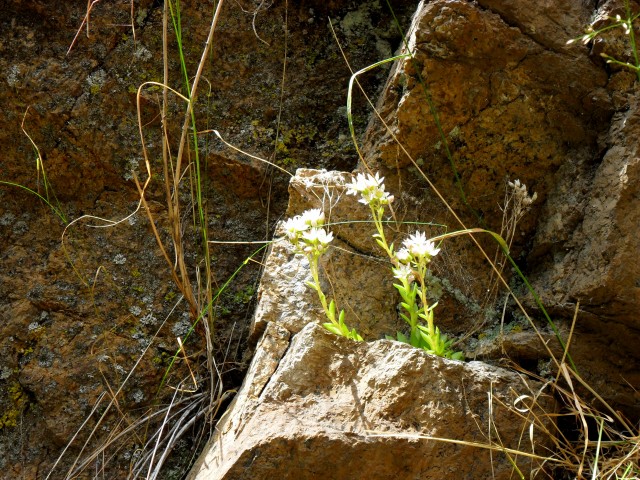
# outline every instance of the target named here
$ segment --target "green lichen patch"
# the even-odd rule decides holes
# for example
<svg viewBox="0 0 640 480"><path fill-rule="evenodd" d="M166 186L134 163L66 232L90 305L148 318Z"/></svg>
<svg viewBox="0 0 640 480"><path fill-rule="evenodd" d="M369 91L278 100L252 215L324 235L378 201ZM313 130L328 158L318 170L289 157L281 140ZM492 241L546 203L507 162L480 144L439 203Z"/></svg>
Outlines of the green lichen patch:
<svg viewBox="0 0 640 480"><path fill-rule="evenodd" d="M6 403L0 414L0 429L16 427L19 419L28 406L29 402L27 394L18 381L12 381L7 388L7 396Z"/></svg>

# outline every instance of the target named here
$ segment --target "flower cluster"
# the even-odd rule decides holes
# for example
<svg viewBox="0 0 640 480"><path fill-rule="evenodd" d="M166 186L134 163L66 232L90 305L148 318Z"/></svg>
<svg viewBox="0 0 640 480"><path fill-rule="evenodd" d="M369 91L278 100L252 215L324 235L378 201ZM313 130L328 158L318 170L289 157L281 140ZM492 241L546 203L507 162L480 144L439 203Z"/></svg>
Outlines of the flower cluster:
<svg viewBox="0 0 640 480"><path fill-rule="evenodd" d="M389 246L384 236L383 223L383 217L385 210L385 206L393 202L394 197L385 191L385 187L383 182L384 177L381 178L377 172L375 176L370 174L367 175L359 173L353 181L347 187L347 195L361 195L359 202L369 206L370 208L377 233L374 234L374 238L380 247L391 257L393 256L392 246Z"/></svg>
<svg viewBox="0 0 640 480"><path fill-rule="evenodd" d="M323 323L324 327L333 333L361 342L362 338L355 329L349 329L345 322L345 311L336 312L336 305L334 300L328 301L321 287L319 275L319 259L327 250L329 245L333 239L333 234L324 229L325 216L321 209L310 209L297 216L287 220L284 224L285 236L294 247L296 253L305 255L309 262L312 280L307 282L308 286L316 291L326 316L329 322Z"/></svg>
<svg viewBox="0 0 640 480"><path fill-rule="evenodd" d="M360 196L359 202L369 206L376 231L373 236L377 243L387 254L392 264L392 273L399 282L394 284L402 299L400 316L409 324L410 332L409 337L399 331L395 339L439 356L459 360L463 359L463 354L453 350L453 340L441 333L438 327L434 325L434 309L438 303L429 306L426 279L431 258L438 254L440 250L433 241L427 238L424 232L416 232L405 239L402 244L402 248L396 252L393 245L388 243L385 237L383 225L386 206L393 202L394 197L385 191L384 180L378 173L366 175L361 173L347 186L347 194ZM312 209L286 221L284 225L285 234L297 253L305 255L309 262L312 280L307 282L308 286L317 292L318 297L329 322L322 324L328 331L360 342L362 338L355 329L349 329L345 322L345 313L342 309L338 314L334 299L329 302L322 290L319 277L319 259L333 239L333 235L324 229L324 213L319 209ZM516 181L512 186L515 192L524 192L525 198L529 198L525 186Z"/></svg>
<svg viewBox="0 0 640 480"><path fill-rule="evenodd" d="M380 178L378 173L374 174L376 176L359 173L356 178L352 183L348 185L347 194L352 195L361 195L359 202L364 204L369 205L373 208L379 208L379 207L393 202L394 197L385 191L385 187L383 183L384 177Z"/></svg>
<svg viewBox="0 0 640 480"><path fill-rule="evenodd" d="M589 26L586 33L580 37L571 39L566 42L567 45L570 45L579 41L586 45L587 44L599 33L595 32L592 26Z"/></svg>
<svg viewBox="0 0 640 480"><path fill-rule="evenodd" d="M533 195L529 196L526 185L522 183L517 179L513 182L509 181L508 186L512 189L515 196L522 204L526 207L530 206L537 198L537 193L534 192Z"/></svg>
<svg viewBox="0 0 640 480"><path fill-rule="evenodd" d="M306 211L302 214L289 219L285 222L284 227L286 237L296 249L297 253L309 254L320 256L326 251L333 238L333 234L327 231L323 228L325 219L324 213L319 209L311 209Z"/></svg>
<svg viewBox="0 0 640 480"><path fill-rule="evenodd" d="M447 338L434 323L434 309L438 303L429 306L427 298L427 285L426 281L428 266L432 257L438 254L440 250L435 243L427 238L424 232L416 232L404 240L400 250L395 251L393 244L389 244L385 237L383 226L385 207L393 201L394 197L385 191L383 180L377 173L373 176L360 173L348 187L347 193L361 196L359 202L369 206L377 233L372 236L389 257L393 265L392 272L399 283L394 284L402 299L400 316L409 324L410 332L409 337L398 331L395 339L440 356L452 359L463 359L463 353L452 350L453 340Z"/></svg>
<svg viewBox="0 0 640 480"><path fill-rule="evenodd" d="M570 39L565 43L568 45L575 43L579 41L586 45L596 37L606 31L620 26L623 30L625 35L630 36L632 31L634 18L629 15L623 17L618 14L614 17L608 17L606 18L610 23L603 28L596 30L594 28L594 24L588 26L585 34L577 38Z"/></svg>
<svg viewBox="0 0 640 480"><path fill-rule="evenodd" d="M581 42L585 45L593 41L598 37L613 29L622 28L624 34L628 39L628 44L631 50L630 61L615 58L604 52L599 53L607 63L617 65L634 71L639 82L640 80L640 63L636 37L634 30L634 23L640 16L638 13L632 14L629 0L624 0L625 10L624 15L617 14L615 17L608 16L604 18L600 16L595 18L591 25L588 26L586 33L576 38L570 39L567 44ZM597 29L594 28L596 24L600 27Z"/></svg>
<svg viewBox="0 0 640 480"><path fill-rule="evenodd" d="M397 260L403 264L408 264L412 263L416 265L429 262L431 258L439 253L440 249L435 246L434 242L427 239L424 232L417 232L403 241L403 247L395 255Z"/></svg>

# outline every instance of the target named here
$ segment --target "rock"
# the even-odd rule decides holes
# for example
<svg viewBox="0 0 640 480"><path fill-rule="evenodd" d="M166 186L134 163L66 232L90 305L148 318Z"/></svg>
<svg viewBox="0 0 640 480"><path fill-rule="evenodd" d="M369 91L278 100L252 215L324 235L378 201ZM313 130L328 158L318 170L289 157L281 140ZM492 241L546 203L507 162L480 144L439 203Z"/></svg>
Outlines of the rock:
<svg viewBox="0 0 640 480"><path fill-rule="evenodd" d="M562 180L554 173L569 159L592 161L598 150L598 136L605 131L613 107L606 91L607 74L581 50L558 46L571 38L568 32L579 32L591 12L587 5L532 3L528 7L510 2L487 2L488 9L477 3L456 0L450 1L421 2L414 18L408 44L415 57L397 61L377 105L383 122L374 116L367 130L363 150L366 164L386 177L387 186L396 195L401 218L444 225L428 228L428 236L467 227L481 227L511 238L511 255L522 263L530 247L547 195ZM496 261L508 280L512 272L502 259L498 246L490 236L481 234L474 236L486 253L486 258L467 236L446 241L446 253L433 264L433 272L443 287L441 324L460 333L479 329L498 318L503 305L496 305L497 294L503 287L486 261ZM508 225L513 211L503 212L508 191L507 181L518 179L538 198L514 229ZM562 26L543 29L549 39L543 45L531 33L549 17L562 18ZM449 159L429 102L436 113L451 155ZM439 194L417 172L418 165Z"/></svg>
<svg viewBox="0 0 640 480"><path fill-rule="evenodd" d="M305 257L294 254L291 245L283 239L275 241L266 260L252 334L259 339L245 382L191 475L192 480L259 478L388 478L396 472L403 472L403 478L441 478L445 471L461 478L487 478L492 475L490 453L475 446L423 438L419 435L473 443L485 443L497 432L504 448L530 448L520 444L522 432L529 427L514 408L516 398L542 391L542 385L503 369L478 362L465 363L442 359L396 341L374 340L401 328L396 310L398 300L394 295L388 263L371 240L371 224L349 220L366 220L369 207L359 204L356 197L344 194L352 175L336 172L299 170L291 182L288 215L292 217L310 208L324 208L327 227L335 233L335 244L320 261L327 266L325 290L336 296L339 306L348 305L347 323L372 342L354 342L330 334L318 324L326 321L314 292L304 284L310 275ZM507 478L511 473L511 464L506 457L493 455L494 478ZM553 397L544 394L536 399L539 419L555 410ZM533 434L539 450L550 440L541 431ZM474 455L474 463L461 462L467 455ZM520 468L537 468L523 463Z"/></svg>
<svg viewBox="0 0 640 480"><path fill-rule="evenodd" d="M394 68L378 104L378 108L390 131L374 116L366 135L365 160L372 169L384 168L390 180L397 176L396 167L405 176L403 186L410 189L418 176L405 168L412 164L408 156L399 149L391 133L464 219L478 223L477 215L490 227L499 232L502 213L499 209L505 189L506 179L519 179L544 202L547 193L557 180L552 174L568 157L579 152L594 151L598 133L604 130L611 108L605 91L606 73L592 64L582 52L564 48L558 51L546 49L495 11L509 10L509 16L526 23L534 16L539 19L551 15L547 6L537 2L511 10L515 2L486 2L499 5L496 10L484 9L477 3L455 0L421 3L413 20L409 48L416 55L398 62ZM455 179L421 82L427 87L449 146L460 182ZM576 4L565 29L579 31L592 11L583 4ZM534 230L536 211L522 226L525 235ZM555 43L572 37L556 31ZM426 191L426 195L438 203L432 192Z"/></svg>
<svg viewBox="0 0 640 480"><path fill-rule="evenodd" d="M640 306L640 266L636 260L640 247L638 228L640 224L640 145L637 140L640 130L640 111L637 97L632 97L629 109L614 116L607 140L607 149L599 165L591 167L581 162L568 162L559 170L565 181L559 182L551 194L538 229L530 259L534 266L532 278L546 305L556 305L556 313L566 317L572 315L577 301L581 303L577 332L572 350L576 363L586 379L606 398L612 401L629 416L634 417L640 410L640 399L635 392L640 384L640 377L635 366L640 359L637 344L640 325L636 314Z"/></svg>
<svg viewBox="0 0 640 480"><path fill-rule="evenodd" d="M514 232L511 252L563 332L569 332L577 301L581 302L570 353L581 374L629 416L636 419L640 411L636 390L640 389L640 377L632 370L637 361L638 322L636 313L640 304L640 270L633 259L640 250L638 241L637 136L638 101L632 73L613 65L610 78L598 54L603 52L625 61L633 57L621 29L614 29L589 46L565 44L570 39L581 35L593 14L598 29L622 9L618 2L603 2L595 12L593 2L515 2L510 0L452 1L420 2L408 41L414 57L397 61L377 105L385 124L374 116L368 128L363 153L368 168L380 170L398 198L405 201L405 218L446 223L451 231L462 227L451 212L455 211L466 227L482 227L506 235L508 230L503 213L506 181L520 179L537 198ZM442 326L480 332L499 321L501 306L494 303L501 288L481 252L467 239L447 243L448 262L444 269L434 261L434 274L449 288L440 302ZM515 277L511 282L540 327L547 323L533 298ZM530 362L536 349L517 345L523 337L511 344L511 351ZM492 261L497 248L488 237L476 237ZM429 103L434 107L452 156L450 163ZM447 209L415 167L419 166L453 211ZM509 321L519 322L518 312L506 311ZM475 354L493 356L491 348L481 347ZM514 274L508 267L502 271L507 278ZM552 340L554 351L559 342Z"/></svg>
<svg viewBox="0 0 640 480"><path fill-rule="evenodd" d="M378 103L382 118L466 224L501 231L506 181L520 178L539 198L516 228L512 251L565 336L580 300L571 351L581 373L604 398L636 420L640 411L637 341L638 279L638 101L635 74L599 59L600 52L630 60L630 47L619 28L589 46L564 44L579 34L593 15L598 27L620 11L622 2L506 0L438 0L420 3L409 40L416 57L396 64ZM138 214L117 228L91 229L78 225L67 231L65 246L59 243L65 223L28 192L2 183L0 199L0 471L12 478L42 478L91 410L100 393L114 391L149 342L155 342L119 402L122 415L148 410L165 373L165 361L192 324L186 310L172 311L178 295L144 216ZM195 112L199 125L210 240L241 241L270 238L287 202L287 176L218 143L201 130L215 128L234 145L293 172L298 167L352 170L357 159L344 118L346 87L350 74L324 21L329 16L354 70L391 55L400 42L391 18L380 1L312 0L304 2L277 2L253 15L242 9L251 2L227 2L205 76L213 88L203 89ZM143 169L135 106L138 85L161 80L161 2L136 1L133 19L129 3L101 2L92 12L89 29L74 41L87 7L69 2L7 0L0 7L0 144L0 178L57 198L69 221L85 213L118 220L134 210L138 196L130 171ZM243 263L255 250L254 245L213 245L214 283L220 286L243 264L235 282L220 297L214 342L233 354L227 387L233 389L244 372L243 351L265 335L256 353L265 364L260 374L252 370L237 404L247 405L254 396L284 394L269 383L289 345L288 336L323 337L306 324L323 321L315 297L304 285L307 265L281 242L276 242L267 261L251 341L246 340L260 262ZM505 343L497 346L489 335L502 320L495 279L468 237L448 241L432 270L439 325L448 332L483 336L484 342L471 337L462 348L471 356L496 359L504 351L529 365L547 361L545 351L509 304L505 312ZM387 266L364 223L335 224L336 248L326 257L324 280L353 325L373 340L402 327ZM393 218L421 224L389 226L388 236L397 240L418 227L430 236L460 227L378 120L372 120L361 151L372 169L379 170L397 199ZM303 170L291 183L288 216L319 205L331 206L333 220L368 220L368 211L342 192L350 175ZM159 158L161 136L156 94L152 89L141 92L142 117L154 175L147 197L160 233L166 240L168 219ZM198 62L212 12L207 2L185 2L182 12L185 58L190 73ZM133 453L140 447L134 441L117 447L104 475L119 479L129 473ZM353 446L331 429L332 450L373 451L381 441L358 429ZM453 157L454 174L419 83L425 78ZM191 279L200 265L199 231L185 236ZM360 77L367 92L378 92L389 71L381 67ZM170 41L170 84L179 90L183 84L174 40ZM356 94L353 111L357 131L363 131L370 116L365 101ZM86 429L69 449L51 478L70 467L85 438ZM31 143L21 130L23 126L39 147L52 190L46 190ZM173 141L184 105L175 97L167 120ZM107 419L91 450L115 433L121 413ZM393 1L402 25L417 1ZM384 439L409 449L430 448L418 439ZM384 342L349 347L365 355L365 349L405 348ZM173 458L190 459L198 445L188 443ZM350 273L369 271L381 281L374 286ZM186 346L198 359L204 343L201 335ZM531 298L524 298L539 326L545 321ZM174 369L176 383L191 374L185 364ZM355 383L364 399L367 390L338 366L334 370ZM481 244L493 259L495 244L480 236ZM557 343L547 330L542 335L556 353ZM164 317L170 317L154 341L153 336ZM338 382L341 399L347 399L346 386ZM298 382L293 373L279 384ZM388 427L396 436L403 431L394 424ZM281 275L291 275L295 283L282 282ZM187 183L181 197L190 202ZM318 376L326 392L329 379Z"/></svg>
<svg viewBox="0 0 640 480"><path fill-rule="evenodd" d="M553 257L553 264L545 263L545 272L540 272L538 282L545 284L552 301L559 304L581 302L581 307L590 312L636 328L640 326L635 315L640 307L640 267L635 260L640 249L640 239L637 234L637 228L640 223L640 211L638 207L640 171L640 145L637 140L640 129L640 106L637 98L633 98L629 109L614 116L607 139L608 148L597 168L588 170L579 163L569 163L561 169L565 182L559 182L545 210L545 219L539 227L532 257L539 259L542 252Z"/></svg>
<svg viewBox="0 0 640 480"><path fill-rule="evenodd" d="M585 27L591 19L592 12L595 8L596 1L590 0L579 2L564 1L550 2L542 2L535 0L518 1L514 0L479 0L478 5L497 14L509 25L517 28L537 42L549 49L559 51L566 51L566 39L575 38L583 34Z"/></svg>
<svg viewBox="0 0 640 480"><path fill-rule="evenodd" d="M502 447L530 452L528 416L516 411L518 396L529 406L540 385L514 373L477 362L464 363L436 357L404 344L387 340L359 343L336 337L312 322L296 334L286 350L282 345L287 333L273 324L267 328L258 348L259 356L250 369L263 379L255 385L249 377L192 475L191 480L283 478L288 479L332 478L337 479L386 479L395 477L423 479L460 478L511 478L513 468L506 455L497 450L492 453L469 444L489 444L499 438ZM536 414L553 412L554 400L543 394L537 397ZM526 477L538 464L522 457L512 456ZM533 428L535 451L543 453L547 440L541 430ZM261 371L271 372L275 363L278 367L265 385ZM551 419L541 416L548 427ZM449 443L444 439L456 440L462 443Z"/></svg>
<svg viewBox="0 0 640 480"><path fill-rule="evenodd" d="M60 241L65 224L39 199L16 186L0 184L0 410L0 453L0 472L10 478L42 478L86 419L100 393L116 391L148 343L153 344L118 400L123 416L146 414L162 382L168 362L192 324L183 302L171 311L180 298L144 214L137 214L115 228L88 228L84 222L67 230L64 247ZM88 5L41 0L28 3L11 0L0 2L0 144L0 180L33 188L61 208L69 222L85 213L116 221L133 212L139 199L131 171L145 178L136 107L137 88L145 81L162 81L162 2L142 0L124 6L113 1L94 6L87 25L81 26ZM195 111L199 130L217 129L233 145L289 170L308 165L347 169L355 167L354 154L343 112L350 73L340 59L338 47L326 24L329 16L355 68L362 68L396 48L400 37L381 2L315 1L300 4L277 2L248 15L246 2L226 2ZM200 154L210 240L243 242L271 238L275 222L286 209L288 176L223 146L212 134L201 134ZM214 343L218 351L228 352L225 386L239 385L246 366L242 362L260 263L242 264L257 248L253 245L217 243L211 247L215 289L244 266L218 300ZM152 181L146 196L162 238L167 241L167 214L160 157L161 136L157 85L141 91L141 116L152 166ZM182 35L188 74L194 76L211 19L212 4L200 2L181 3ZM134 434L128 445L119 444L104 471L110 478L123 478L129 473L133 452L140 449ZM184 237L190 278L194 283L201 260L200 232L191 232ZM167 120L173 155L185 104L172 95ZM169 33L170 86L185 91L174 33ZM84 429L65 453L51 479L68 470L93 426ZM84 452L92 451L121 424L117 414L105 419L95 441ZM39 148L49 183L46 189L30 141L20 128L24 119L24 128ZM363 82L374 92L385 80L387 71L382 68ZM197 446L190 438L173 457L176 463L189 458ZM411 15L413 0L394 1L401 23ZM191 195L187 173L181 195L186 226ZM192 337L185 347L197 357L204 348L204 336ZM176 377L191 376L184 365L173 368ZM358 117L364 118L362 98L354 104ZM167 388L163 391L170 399L176 392Z"/></svg>

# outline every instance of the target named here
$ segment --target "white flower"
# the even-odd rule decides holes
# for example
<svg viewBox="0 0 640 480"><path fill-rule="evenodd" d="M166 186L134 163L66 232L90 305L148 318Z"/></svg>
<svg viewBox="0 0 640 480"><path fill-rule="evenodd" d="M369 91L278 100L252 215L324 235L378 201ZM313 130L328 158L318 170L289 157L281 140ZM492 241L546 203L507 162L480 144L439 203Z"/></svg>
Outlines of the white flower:
<svg viewBox="0 0 640 480"><path fill-rule="evenodd" d="M325 218L324 213L321 209L310 209L302 213L301 218L302 222L310 227L322 227L324 223Z"/></svg>
<svg viewBox="0 0 640 480"><path fill-rule="evenodd" d="M352 195L356 195L365 191L371 188L375 188L383 186L384 177L380 178L378 172L376 172L375 176L369 175L371 174L366 175L360 172L352 183L348 185L348 189L347 193Z"/></svg>
<svg viewBox="0 0 640 480"><path fill-rule="evenodd" d="M309 255L320 255L326 251L328 245L333 239L333 234L324 230L322 227L325 218L322 209L311 209L285 221L283 227L286 237L295 248L296 253L301 253Z"/></svg>
<svg viewBox="0 0 640 480"><path fill-rule="evenodd" d="M362 193L362 198L359 202L370 205L372 204L383 205L390 203L394 200L394 197L385 191L384 186L380 187L374 187Z"/></svg>
<svg viewBox="0 0 640 480"><path fill-rule="evenodd" d="M440 249L436 247L434 243L426 238L425 232L417 232L402 242L415 261L426 258L427 259L436 255L439 253Z"/></svg>
<svg viewBox="0 0 640 480"><path fill-rule="evenodd" d="M409 265L404 264L392 269L394 277L400 280L405 280L410 283L413 281L413 271Z"/></svg>
<svg viewBox="0 0 640 480"><path fill-rule="evenodd" d="M534 192L532 196L529 196L526 184L522 183L517 179L513 182L509 181L508 186L514 191L514 195L518 201L522 202L526 206L531 205L537 198L537 193Z"/></svg>
<svg viewBox="0 0 640 480"><path fill-rule="evenodd" d="M319 244L325 246L329 244L333 239L333 233L329 232L322 228L313 228L303 233L302 237L305 242L312 244Z"/></svg>
<svg viewBox="0 0 640 480"><path fill-rule="evenodd" d="M405 248L401 248L400 250L395 253L395 256L398 261L402 264L408 264L411 260L412 259L411 255L407 249Z"/></svg>
<svg viewBox="0 0 640 480"><path fill-rule="evenodd" d="M295 216L295 217L288 219L285 223L283 227L285 231L287 237L290 242L296 244L302 232L306 231L309 227L304 221L301 216Z"/></svg>
<svg viewBox="0 0 640 480"><path fill-rule="evenodd" d="M509 181L508 183L509 187L510 187L516 191L521 191L524 189L525 193L526 191L526 185L522 184L521 183L519 179L514 180L516 181Z"/></svg>
<svg viewBox="0 0 640 480"><path fill-rule="evenodd" d="M331 232L327 233L327 231L322 228L313 228L302 233L302 241L306 244L302 250L304 253L314 255L322 255L327 249L329 244L333 239L333 235Z"/></svg>
<svg viewBox="0 0 640 480"><path fill-rule="evenodd" d="M384 177L379 177L379 173L377 171L375 175L367 174L367 175L359 173L356 178L352 183L348 185L347 194L354 195L360 194L361 198L358 202L368 205L373 205L377 206L389 204L394 200L394 197L385 192L385 188L383 183Z"/></svg>

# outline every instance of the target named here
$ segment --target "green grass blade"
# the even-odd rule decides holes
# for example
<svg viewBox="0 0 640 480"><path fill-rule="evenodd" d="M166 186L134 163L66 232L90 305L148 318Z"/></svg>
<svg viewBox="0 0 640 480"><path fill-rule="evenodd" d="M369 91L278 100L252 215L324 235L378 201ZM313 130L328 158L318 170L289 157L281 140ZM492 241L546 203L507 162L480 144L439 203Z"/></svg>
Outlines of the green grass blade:
<svg viewBox="0 0 640 480"><path fill-rule="evenodd" d="M37 192L23 185L12 182L4 181L0 181L0 185L1 184L18 188L25 190L30 193L36 196L41 200L52 210L54 214L60 218L65 225L68 223L67 218L59 207L54 206L49 200Z"/></svg>

